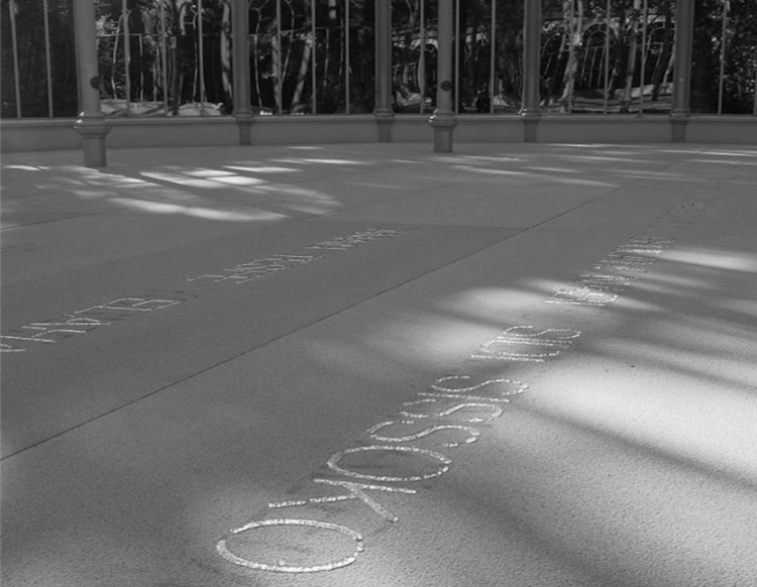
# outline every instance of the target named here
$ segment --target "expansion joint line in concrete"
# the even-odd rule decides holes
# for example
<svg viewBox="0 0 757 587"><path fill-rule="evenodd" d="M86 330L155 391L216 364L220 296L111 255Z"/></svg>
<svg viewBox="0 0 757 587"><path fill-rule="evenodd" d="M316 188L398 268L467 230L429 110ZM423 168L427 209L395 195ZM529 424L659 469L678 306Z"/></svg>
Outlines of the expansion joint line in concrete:
<svg viewBox="0 0 757 587"><path fill-rule="evenodd" d="M330 319L379 297L438 271L509 239L515 235L507 235L495 243L485 245L460 257L450 260L444 264L433 268L423 273L375 293L370 297L358 301L292 330L281 334L259 345L212 364L173 382L93 417L87 420L5 456L0 461L4 461L24 453L75 430L82 428L92 423L154 396L177 385L187 382L210 371L264 348L281 340Z"/></svg>

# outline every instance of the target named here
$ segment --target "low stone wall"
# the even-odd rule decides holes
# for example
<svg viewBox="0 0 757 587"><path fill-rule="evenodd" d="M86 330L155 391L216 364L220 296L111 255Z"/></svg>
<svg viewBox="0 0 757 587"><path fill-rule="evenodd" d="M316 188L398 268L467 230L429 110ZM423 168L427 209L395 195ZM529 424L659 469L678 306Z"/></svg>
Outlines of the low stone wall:
<svg viewBox="0 0 757 587"><path fill-rule="evenodd" d="M244 134L234 117L181 118L117 118L108 120L110 131L105 144L111 148L123 148L239 145ZM635 143L668 142L674 140L671 120L667 115L635 116L546 115L537 119L535 126L535 141L545 143ZM331 115L319 116L255 117L249 127L249 142L254 145L325 143L370 143L379 141L378 126L373 115ZM0 151L5 152L22 152L76 149L81 148L81 141L74 129L74 119L29 119L25 120L7 120L0 123ZM683 142L757 144L757 116L691 116L684 125ZM458 117L454 135L454 142L523 142L525 138L524 123L518 115L464 115ZM395 115L389 135L392 142L433 142L433 131L429 123L429 115Z"/></svg>

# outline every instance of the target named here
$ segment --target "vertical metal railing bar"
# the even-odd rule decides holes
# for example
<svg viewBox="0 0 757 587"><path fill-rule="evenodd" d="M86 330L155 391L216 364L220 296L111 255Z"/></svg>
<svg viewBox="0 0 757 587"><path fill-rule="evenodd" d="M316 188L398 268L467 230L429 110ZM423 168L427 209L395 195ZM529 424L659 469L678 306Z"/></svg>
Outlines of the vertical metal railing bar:
<svg viewBox="0 0 757 587"><path fill-rule="evenodd" d="M9 14L12 43L13 69L15 90L16 106L16 118L21 118L21 103L20 80L18 54L17 31L15 16L15 10L17 9L17 5L15 1L11 1L9 4Z"/></svg>
<svg viewBox="0 0 757 587"><path fill-rule="evenodd" d="M53 99L52 72L52 66L50 42L50 34L48 10L48 0L43 0L44 25L46 68L47 94L48 104L48 114L49 118L54 118Z"/></svg>
<svg viewBox="0 0 757 587"><path fill-rule="evenodd" d="M574 96L573 94L575 75L577 68L575 61L577 58L576 53L574 33L576 25L575 0L570 0L569 19L569 55L568 62L570 67L575 68L573 71L569 71L567 81L568 85L566 111L568 114L572 113Z"/></svg>
<svg viewBox="0 0 757 587"><path fill-rule="evenodd" d="M750 37L752 41L751 47L754 59L753 58L754 74L754 84L753 91L754 95L752 115L757 116L757 29L751 31ZM750 22L753 18L757 17L757 13L751 11L754 9L753 4L751 4L748 10L747 17Z"/></svg>
<svg viewBox="0 0 757 587"><path fill-rule="evenodd" d="M122 13L123 27L124 49L125 88L125 94L126 116L130 116L131 112L131 90L130 67L130 55L129 22L129 12L127 6L127 0L122 0Z"/></svg>
<svg viewBox="0 0 757 587"><path fill-rule="evenodd" d="M281 43L282 39L281 30L282 19L281 0L276 0L276 46L274 51L275 61L276 89L276 114L281 115L283 112L283 91L282 68L282 61L283 53Z"/></svg>
<svg viewBox="0 0 757 587"><path fill-rule="evenodd" d="M164 115L169 115L169 100L168 77L167 50L167 43L168 37L166 27L165 0L159 0L160 4L161 37L161 70L163 89Z"/></svg>
<svg viewBox="0 0 757 587"><path fill-rule="evenodd" d="M345 73L345 113L350 115L350 72L351 68L350 41L350 0L345 0L345 7L343 28L345 37L344 53Z"/></svg>
<svg viewBox="0 0 757 587"><path fill-rule="evenodd" d="M723 111L724 78L725 72L725 60L727 41L727 30L730 0L722 0L722 23L721 36L720 59L718 93L718 106L717 113L722 115Z"/></svg>
<svg viewBox="0 0 757 587"><path fill-rule="evenodd" d="M753 115L757 116L757 46L754 49L755 58L754 59L754 69L755 67L754 73L755 77L754 84L754 98L753 111Z"/></svg>
<svg viewBox="0 0 757 587"><path fill-rule="evenodd" d="M647 50L647 38L648 16L648 0L644 0L643 4L642 27L641 52L640 77L639 110L638 115L643 117L644 109L645 74Z"/></svg>
<svg viewBox="0 0 757 587"><path fill-rule="evenodd" d="M459 84L460 74L459 70L460 60L460 0L455 0L455 7L454 30L453 34L454 54L454 102L452 110L455 113L459 113Z"/></svg>
<svg viewBox="0 0 757 587"><path fill-rule="evenodd" d="M139 48L140 70L140 101L145 103L145 89L144 62L144 48L143 35L138 33Z"/></svg>
<svg viewBox="0 0 757 587"><path fill-rule="evenodd" d="M488 92L489 94L489 113L494 115L494 103L496 76L496 0L491 0L491 12L490 43L490 76Z"/></svg>
<svg viewBox="0 0 757 587"><path fill-rule="evenodd" d="M316 0L310 0L311 10L311 38L312 42L311 53L311 107L313 116L317 114L317 36L316 18L317 20Z"/></svg>
<svg viewBox="0 0 757 587"><path fill-rule="evenodd" d="M203 7L202 0L197 0L197 13L196 17L198 22L196 29L198 37L198 54L197 58L198 62L200 102L199 107L201 115L206 115L205 107L206 95L204 68L204 42Z"/></svg>
<svg viewBox="0 0 757 587"><path fill-rule="evenodd" d="M604 99L603 112L605 115L609 113L609 101L610 87L609 82L610 60L610 44L611 10L611 0L607 0L606 7L605 37L604 40Z"/></svg>
<svg viewBox="0 0 757 587"><path fill-rule="evenodd" d="M420 44L419 48L420 52L419 57L419 68L418 75L420 99L419 111L422 115L425 109L426 91L426 86L425 79L426 75L425 64L426 40L425 17L425 0L419 0L420 8L420 13L419 17L420 23Z"/></svg>

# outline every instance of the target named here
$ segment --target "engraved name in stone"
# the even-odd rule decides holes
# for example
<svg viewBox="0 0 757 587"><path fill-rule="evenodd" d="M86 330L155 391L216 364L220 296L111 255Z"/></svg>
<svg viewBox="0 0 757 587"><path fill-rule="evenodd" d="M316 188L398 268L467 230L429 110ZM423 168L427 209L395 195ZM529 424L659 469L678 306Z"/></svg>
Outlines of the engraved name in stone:
<svg viewBox="0 0 757 587"><path fill-rule="evenodd" d="M599 291L589 287L576 287L578 288L561 289L556 292L545 301L549 303L566 304L590 306L604 306L618 299L618 294Z"/></svg>
<svg viewBox="0 0 757 587"><path fill-rule="evenodd" d="M234 529L216 543L216 550L221 557L233 564L253 569L287 573L303 573L334 570L353 563L364 549L364 543L362 535L349 528L336 524L321 521L296 519L271 519L269 520L255 521ZM257 562L233 553L229 545L235 537L241 534L276 527L297 528L302 529L306 539L312 540L311 535L315 530L339 533L350 538L354 541L353 551L348 555L334 561L320 562L313 564L294 564L281 559L272 560L268 562Z"/></svg>
<svg viewBox="0 0 757 587"><path fill-rule="evenodd" d="M603 307L617 300L619 296L630 284L633 279L637 279L640 272L646 271L655 262L655 258L641 255L659 255L673 244L674 240L669 238L649 237L630 238L626 243L615 248L607 256L592 267L596 272L582 273L577 281L572 286L561 288L551 295L546 301L547 303ZM613 273L615 270L622 273Z"/></svg>
<svg viewBox="0 0 757 587"><path fill-rule="evenodd" d="M473 385L467 384L473 379L469 375L454 375L440 378L431 386L431 391L423 391L418 393L419 396L427 398L453 399L464 400L472 402L483 402L506 403L510 402L509 396L518 395L524 392L528 386L517 380L502 378L489 379ZM484 395L489 391L493 395ZM485 394L477 393L481 391Z"/></svg>
<svg viewBox="0 0 757 587"><path fill-rule="evenodd" d="M270 509L319 506L354 501L362 502L381 518L392 523L398 522L400 518L368 493L416 495L418 490L384 483L412 483L437 477L449 470L452 460L438 452L418 447L385 445L357 446L334 453L327 462L328 469L347 479L315 477L312 481L316 484L346 489L347 493L268 503ZM425 398L403 403L404 408L442 403L466 398L472 392L482 395L472 396L488 402L465 402L453 401L453 405L431 413L400 412L420 418L461 417L466 411L487 412L486 417L476 416L463 417L462 422L469 423L484 422L501 416L503 411L499 406L489 402L500 402L507 396L518 396L529 387L520 381L504 378L491 378L476 382L471 375L449 375L437 379L431 388L438 398ZM356 537L360 534L344 526L328 525L324 522L291 518L253 522L232 530L216 543L216 550L224 559L233 564L259 570L299 573L333 570L354 562L362 549L362 538L358 540L360 547L349 557L323 564L298 565L279 560L266 562L244 557L231 551L229 544L239 534L266 527L283 526L298 526L328 529ZM379 423L366 430L374 439L384 442L411 442L445 430L461 431L466 434L461 441L442 443L453 448L477 440L481 433L471 426L434 424L423 429L399 436L387 436L379 432L396 424L413 425L415 421L393 420ZM544 331L534 331L527 327L517 327L512 331L517 335L533 338L550 334ZM395 456L394 465L411 470L403 474L384 474L384 470L392 465L386 461ZM372 467L378 469L376 474L369 473Z"/></svg>
<svg viewBox="0 0 757 587"><path fill-rule="evenodd" d="M253 522L232 530L215 544L217 552L230 563L258 570L298 573L333 570L352 563L363 549L362 536L349 528L318 521L284 518ZM367 492L381 492L387 494L416 495L418 490L385 483L412 483L437 478L449 470L452 460L442 453L418 447L384 444L349 448L335 453L325 463L330 470L346 479L313 478L314 483L347 489L347 494L331 495L269 503L271 509L317 506L357 500L363 503L383 519L393 523L399 521L398 517ZM523 394L528 386L521 381L499 377L476 381L471 375L448 375L437 379L430 387L432 391L419 393L418 396L431 396L403 403L400 414L414 418L460 418L465 424L485 422L501 416L504 410L496 404L508 402L508 397ZM263 562L232 553L228 543L235 536L247 531L280 525L305 526L341 532L355 538L358 546L352 555L330 563L307 565L295 565L282 560ZM464 433L463 438L456 442L442 443L453 448L474 442L481 434L474 427L455 424L434 424L401 435L389 436L382 431L395 425L414 425L416 421L399 419L377 423L366 431L375 440L388 443L412 442L438 432L451 431ZM547 343L565 348L578 333L564 329L548 329L538 330L532 326L515 326L504 331L526 345ZM433 405L434 412L416 411L416 406L425 408ZM386 474L387 468L393 474Z"/></svg>
<svg viewBox="0 0 757 587"><path fill-rule="evenodd" d="M388 493L397 493L409 495L417 494L417 490L403 487L360 483L354 481L338 480L322 478L313 478L314 483L344 488L348 490L348 494L312 498L300 500L292 500L281 502L269 503L268 506L273 509L289 507L334 503L351 500L358 500L362 502L382 518L391 522L398 522L399 518L365 492L368 491L378 491Z"/></svg>
<svg viewBox="0 0 757 587"><path fill-rule="evenodd" d="M452 430L459 430L468 434L465 438L457 442L445 441L441 443L442 446L452 448L471 443L477 440L480 435L479 431L469 426L458 425L454 424L436 424L427 426L421 430L406 434L402 434L395 436L388 436L377 432L386 428L393 428L396 426L408 426L412 427L416 424L415 420L390 420L375 425L368 430L371 439L382 442L409 442L421 439L435 433Z"/></svg>
<svg viewBox="0 0 757 587"><path fill-rule="evenodd" d="M204 274L187 280L190 281L198 281L204 279L210 280L213 284L228 281L238 284L242 284L263 276L279 271L284 270L322 258L324 256L306 255L274 255L268 257L239 264L231 268L223 268L224 274Z"/></svg>
<svg viewBox="0 0 757 587"><path fill-rule="evenodd" d="M468 423L481 423L493 420L499 417L504 413L502 408L493 404L478 402L465 402L431 413L422 412L415 408L411 411L408 409L404 409L399 412L403 416L416 419L429 418L443 418L454 414L459 416L458 412L471 412L489 411L488 417L478 416L473 416L461 417L461 421ZM425 398L423 399L402 403L405 408L416 406L436 408L439 398Z"/></svg>
<svg viewBox="0 0 757 587"><path fill-rule="evenodd" d="M581 273L576 283L583 287L601 291L612 292L618 292L622 291L630 285L633 280L638 278L637 274L632 276L623 275L596 273L587 273Z"/></svg>
<svg viewBox="0 0 757 587"><path fill-rule="evenodd" d="M334 472L344 476L372 481L391 482L415 482L429 479L440 476L448 470L452 460L438 452L416 447L383 445L372 445L351 448L340 451L331 456L327 462L327 466ZM423 457L436 462L429 470L403 475L392 475L374 474L363 472L371 466L365 462L342 465L342 461L355 454L362 456L375 455L377 461L384 461L386 457L393 454L405 457ZM360 468L359 472L348 467L356 467L356 465ZM410 462L403 458L404 464Z"/></svg>
<svg viewBox="0 0 757 587"><path fill-rule="evenodd" d="M334 495L272 503L268 506L274 509L278 508L335 503L358 499L367 505L381 517L391 522L399 521L398 517L365 493L365 490L407 494L416 494L416 490L407 488L368 484L351 481L315 478L313 482L347 488L349 493L345 495ZM528 387L521 382L502 378L490 379L471 385L472 377L467 375L457 375L441 377L432 387L444 392L449 392L449 397L460 400L460 392L486 389L498 395L514 395L522 393ZM463 439L457 442L443 442L443 446L456 447L473 442L480 436L480 432L469 426L436 424L403 436L383 436L375 433L395 423L411 424L415 423L403 420L398 422L392 421L382 422L368 429L367 433L375 440L386 442L410 442L445 430L462 431L466 433ZM487 417L474 416L461 419L466 423L479 423L491 420L502 415L503 411L500 407L489 403L458 403L433 414L418 414L419 418L442 418L455 415L462 410L471 410L477 413L488 412ZM406 402L403 406L437 403L438 399L426 398L412 402ZM353 454L373 455L372 453L361 450L352 450ZM404 481L413 480L409 477L395 478L394 483L399 479ZM425 454L423 449L417 449L416 454ZM338 459L341 455L337 454L332 457ZM482 395L480 399L490 399ZM499 400L493 396L492 401Z"/></svg>
<svg viewBox="0 0 757 587"><path fill-rule="evenodd" d="M482 344L472 358L520 362L544 362L560 355L569 348L575 338L580 336L580 331L571 329L553 328L538 330L532 326L514 326L505 330L498 336Z"/></svg>
<svg viewBox="0 0 757 587"><path fill-rule="evenodd" d="M438 477L448 471L453 460L441 453L418 447L384 444L350 448L334 453L327 461L328 469L350 480L315 478L316 483L347 488L348 494L326 496L268 504L272 509L298 506L303 507L357 500L361 501L385 520L396 522L400 519L366 492L371 491L390 493L415 494L415 489L362 482L411 483ZM385 432L398 425L414 426L416 419L460 418L465 423L480 423L500 417L504 412L499 404L507 403L510 396L522 395L528 386L519 381L505 378L491 378L476 383L470 375L450 375L438 378L429 391L418 392L419 399L402 403L399 419L380 422L367 430L372 439L387 443L411 442L445 430L463 431L467 435L460 441L445 446L456 447L473 442L479 438L481 432L469 426L433 424L422 429L392 436ZM509 327L493 340L483 343L473 358L521 361L543 362L567 350L582 332L561 327L541 329L529 325ZM363 548L362 535L348 528L312 520L278 519L251 523L231 531L228 536L267 526L285 525L317 527L344 533L354 538L358 545L352 555L330 563L305 566L291 565L282 560L272 563L257 562L232 554L227 546L228 537L217 541L217 551L229 562L254 569L298 573L335 569L353 563ZM673 240L644 238L631 240L614 251L612 260L617 263L626 257L649 253L656 254ZM620 275L608 271L600 273L586 273L581 276L586 288L593 284L598 293L611 293L628 285L635 276ZM398 469L393 471L386 458L393 454ZM402 473L410 465L411 471ZM394 474L386 474L387 467ZM487 410L486 416L478 415Z"/></svg>
<svg viewBox="0 0 757 587"><path fill-rule="evenodd" d="M594 272L601 272L606 268L609 272L616 271L623 272L627 271L638 272L646 272L653 263L651 259L642 258L627 256L617 256L609 255L590 266L590 270Z"/></svg>
<svg viewBox="0 0 757 587"><path fill-rule="evenodd" d="M28 349L21 345L34 343L51 344L84 334L101 327L139 315L170 307L181 302L180 300L137 297L129 297L117 299L66 314L62 318L58 318L35 322L22 326L20 331L0 336L0 352L23 352ZM36 331L33 335L29 331Z"/></svg>
<svg viewBox="0 0 757 587"><path fill-rule="evenodd" d="M344 250L370 243L377 239L394 237L400 232L396 229L391 228L375 229L362 230L343 237L336 237L326 241L322 241L305 247L306 249L325 250Z"/></svg>
<svg viewBox="0 0 757 587"><path fill-rule="evenodd" d="M322 241L304 247L304 249L322 251L322 254L278 254L237 264L232 267L223 268L219 273L207 273L187 279L188 282L215 283L224 282L228 283L243 284L272 273L288 269L320 259L330 253L346 250L370 243L378 239L397 236L401 230L394 228L370 228L344 236L336 237L326 241Z"/></svg>

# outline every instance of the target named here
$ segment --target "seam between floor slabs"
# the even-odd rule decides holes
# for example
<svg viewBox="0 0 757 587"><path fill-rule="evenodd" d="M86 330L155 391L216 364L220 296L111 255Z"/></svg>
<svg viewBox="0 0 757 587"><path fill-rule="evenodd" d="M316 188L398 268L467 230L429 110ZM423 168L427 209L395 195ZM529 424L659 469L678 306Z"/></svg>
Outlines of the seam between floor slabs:
<svg viewBox="0 0 757 587"><path fill-rule="evenodd" d="M177 385L184 383L207 372L259 350L282 339L318 324L390 292L434 273L505 242L511 239L541 227L602 199L620 190L646 180L647 178L640 178L635 181L577 205L552 217L516 232L505 236L493 243L488 244L420 274L414 276L402 282L377 292L369 297L358 301L273 338L259 345L217 362L148 393L95 416L87 420L3 457L0 462L11 459L50 441L83 427L91 423L158 394ZM298 219L293 222L298 222L305 219ZM667 167L674 167L676 163Z"/></svg>
<svg viewBox="0 0 757 587"><path fill-rule="evenodd" d="M385 294L444 268L452 264L497 245L521 233L516 233L504 237L494 243L488 244L442 265L375 293L369 297L358 301L289 331L281 334L254 347L247 349L232 356L217 362L132 400L90 418L84 421L3 457L0 462L11 459L50 441L83 427L91 423L151 397L161 392L188 381L207 372L255 352L282 339L325 321Z"/></svg>

